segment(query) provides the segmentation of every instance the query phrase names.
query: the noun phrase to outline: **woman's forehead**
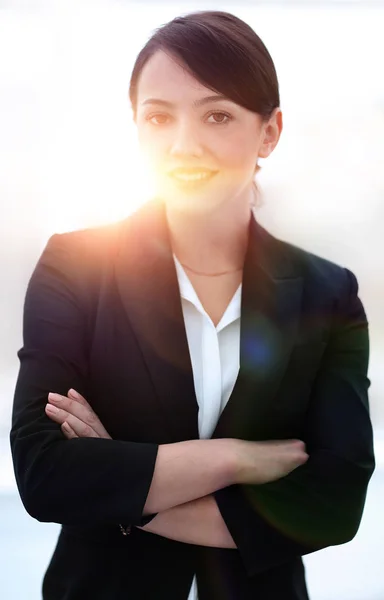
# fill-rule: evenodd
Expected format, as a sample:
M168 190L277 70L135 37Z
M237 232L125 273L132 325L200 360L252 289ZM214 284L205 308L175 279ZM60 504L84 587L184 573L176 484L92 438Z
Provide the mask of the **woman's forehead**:
M159 99L177 104L187 100L190 102L194 102L206 97L213 97L218 95L198 81L189 71L164 52L158 50L148 61L143 68L138 81L137 95L138 107L144 103L148 104L150 99Z

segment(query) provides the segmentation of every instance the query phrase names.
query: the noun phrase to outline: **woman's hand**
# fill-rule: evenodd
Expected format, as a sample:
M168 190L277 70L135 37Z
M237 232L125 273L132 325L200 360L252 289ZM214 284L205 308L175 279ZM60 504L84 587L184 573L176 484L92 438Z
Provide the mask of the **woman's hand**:
M308 460L309 456L306 451L306 447L304 442L296 439L286 440L278 440L262 441L256 442L236 439L235 441L237 472L236 473L235 483L248 484L261 484L277 480L287 475L292 471L303 464Z
M48 394L48 403L45 408L47 416L57 423L61 425L61 429L66 438L70 439L78 437L95 437L99 438L112 439L93 410L84 397L74 390L70 389L67 396L63 396L55 393Z

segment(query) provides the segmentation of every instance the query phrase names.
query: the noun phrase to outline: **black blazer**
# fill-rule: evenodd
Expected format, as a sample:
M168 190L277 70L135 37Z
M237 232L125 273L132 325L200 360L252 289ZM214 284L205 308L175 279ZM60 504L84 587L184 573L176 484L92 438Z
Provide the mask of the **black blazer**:
M365 313L357 294L357 280L350 271L274 238L252 218L243 277L240 370L232 395L221 415L212 437L257 440L297 438L305 440L310 457L307 463L280 480L263 485L232 485L213 494L238 549L209 548L176 542L136 528L124 538L117 524L140 524L155 465L158 445L198 438L198 410L178 288L163 203L155 199L124 220L111 225L52 235L29 281L24 308L24 342L19 352L20 368L15 391L10 440L18 489L27 512L39 521L63 524L59 539L43 581L43 600L150 600L186 600L195 570L198 576L199 600L301 600L308 599L301 556L325 547L350 541L358 530L374 460L367 394L368 330ZM72 386L87 398L113 439L65 439L58 426L43 411L50 390L66 395Z

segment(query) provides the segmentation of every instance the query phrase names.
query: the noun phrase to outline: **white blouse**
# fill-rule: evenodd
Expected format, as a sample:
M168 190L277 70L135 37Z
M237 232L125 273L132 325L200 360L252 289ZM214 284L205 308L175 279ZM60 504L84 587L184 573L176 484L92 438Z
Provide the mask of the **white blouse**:
M185 271L175 255L174 257L179 286L183 313L192 366L196 397L199 406L198 419L199 438L204 439L210 438L217 424L219 417L227 402L234 387L239 370L240 342L240 332L241 286L239 286L220 321L216 327L204 309ZM188 600L198 600L196 575L193 580Z

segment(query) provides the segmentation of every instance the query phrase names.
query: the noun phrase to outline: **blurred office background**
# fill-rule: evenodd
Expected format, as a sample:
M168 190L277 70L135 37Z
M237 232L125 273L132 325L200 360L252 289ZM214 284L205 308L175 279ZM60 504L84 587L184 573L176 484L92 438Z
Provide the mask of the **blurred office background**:
M259 210L259 219L273 234L354 270L370 323L371 339L371 413L375 430L377 462L360 531L351 543L304 557L311 600L383 600L384 580L382 561L384 478L384 203L384 81L383 74L384 38L384 1L251 1L143 1L136 3L125 0L0 0L0 267L2 275L0 297L0 596L6 600L39 600L41 580L56 541L60 525L35 522L22 508L15 486L8 441L13 393L18 370L17 350L22 346L22 310L27 281L49 237L54 233L115 221L127 215L149 196L151 191L137 156L136 138L127 100L128 81L134 59L153 29L181 13L206 9L228 10L247 21L263 39L275 62L279 78L284 119L284 133L275 152L263 165L259 180L263 194L263 205Z

